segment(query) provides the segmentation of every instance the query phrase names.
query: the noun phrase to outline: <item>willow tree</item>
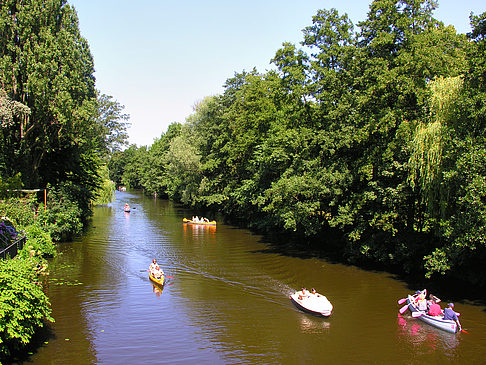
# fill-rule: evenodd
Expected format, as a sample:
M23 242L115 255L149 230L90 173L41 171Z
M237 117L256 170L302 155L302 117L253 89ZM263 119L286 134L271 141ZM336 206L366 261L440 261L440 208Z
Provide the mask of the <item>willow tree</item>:
M418 124L411 143L411 153L409 161L410 174L409 181L412 188L419 190L423 200L427 206L430 214L437 216L444 212L447 205L447 194L442 183L441 172L444 150L450 146L450 131L448 127L458 116L458 104L461 100L461 93L464 82L460 76L446 78L440 77L429 83L430 97L430 115L427 122Z

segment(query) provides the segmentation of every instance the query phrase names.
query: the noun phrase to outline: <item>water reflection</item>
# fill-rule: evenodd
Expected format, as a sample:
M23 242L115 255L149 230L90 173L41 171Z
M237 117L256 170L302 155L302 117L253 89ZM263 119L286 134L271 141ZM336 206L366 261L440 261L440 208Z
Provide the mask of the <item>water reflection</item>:
M303 333L317 333L321 334L325 331L329 331L331 325L329 321L325 319L316 317L309 315L303 314L300 318L300 328Z
M451 358L455 357L455 350L460 343L459 338L460 335L446 332L424 323L417 319L410 316L403 316L399 314L397 321L398 325L399 337L404 339L408 342L415 346L419 345L423 345L427 352L434 352L440 349L447 357Z
M200 225L182 224L183 228L183 232L185 243L201 243L206 242L215 243L216 239L216 226Z
M158 297L160 297L163 291L163 288L157 285L153 284L153 293Z

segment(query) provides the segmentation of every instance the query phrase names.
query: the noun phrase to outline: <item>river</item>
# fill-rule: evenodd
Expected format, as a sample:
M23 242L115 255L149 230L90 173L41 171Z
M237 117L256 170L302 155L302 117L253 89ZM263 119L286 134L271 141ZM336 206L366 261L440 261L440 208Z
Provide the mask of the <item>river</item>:
M73 242L59 244L59 255L51 260L45 286L51 301L55 322L49 326L49 335L27 361L34 364L314 364L478 364L486 362L486 307L461 302L455 303L462 324L468 333L449 334L412 318L409 312L399 316L397 300L413 290L388 273L368 271L336 263L294 250L278 251L261 237L246 230L220 223L214 228L182 225L182 218L197 214L168 201L151 199L138 192L116 192L116 201L109 205L95 208L92 222L84 235ZM332 302L334 310L330 318L319 318L302 312L292 305L288 296L303 286L314 287ZM146 270L154 257L166 273L172 277L162 289L152 284ZM123 206L127 201L133 209L125 214Z

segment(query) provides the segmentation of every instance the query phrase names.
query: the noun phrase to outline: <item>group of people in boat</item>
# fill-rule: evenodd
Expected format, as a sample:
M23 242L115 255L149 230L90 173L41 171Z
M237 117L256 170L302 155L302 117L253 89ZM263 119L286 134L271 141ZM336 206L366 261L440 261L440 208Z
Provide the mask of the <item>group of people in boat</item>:
M127 202L124 206L124 210L125 212L129 212L130 211L130 207L128 203Z
M161 279L164 274L163 270L161 269L156 260L157 259L153 259L153 261L150 265L149 267L149 271L152 276L157 279Z
M199 218L198 216L193 216L192 218L192 222L197 223L208 223L210 222L209 219L208 219L204 217Z
M460 331L462 328L456 312L454 310L454 303L448 303L447 307L443 311L439 304L441 300L435 296L429 293L429 298L427 301L425 291L417 291L415 295L414 301L415 301L414 305L421 311L425 313L430 316L439 317L444 320L451 320L455 321Z
M315 297L319 297L321 296L319 293L318 294L314 288L312 288L309 292L304 286L299 293L298 298L300 300L307 299Z

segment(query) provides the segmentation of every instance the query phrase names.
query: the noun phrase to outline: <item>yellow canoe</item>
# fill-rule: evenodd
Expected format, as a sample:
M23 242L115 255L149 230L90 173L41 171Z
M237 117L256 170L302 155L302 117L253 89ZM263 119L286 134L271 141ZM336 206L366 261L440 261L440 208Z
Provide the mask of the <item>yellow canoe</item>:
M162 286L164 285L165 278L164 274L160 279L155 278L152 274L152 273L149 272L149 276L150 280L159 285Z
M203 225L207 225L214 226L216 225L216 221L202 222L195 222L191 220L184 218L183 219L183 223L190 224Z

